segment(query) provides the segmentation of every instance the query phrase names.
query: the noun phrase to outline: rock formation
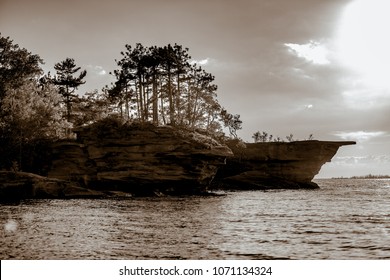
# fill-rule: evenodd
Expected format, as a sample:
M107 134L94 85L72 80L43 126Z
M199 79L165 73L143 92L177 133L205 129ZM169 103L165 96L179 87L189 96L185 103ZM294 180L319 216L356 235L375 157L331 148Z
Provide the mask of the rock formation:
M35 174L22 172L0 171L0 201L25 199L36 198L99 198L109 196L101 192L83 188L76 183L67 181L44 177Z
M227 165L221 168L217 174L217 178L220 186L227 188L242 189L258 189L281 188L318 188L318 185L311 181L319 171L322 165L330 161L340 147L344 145L352 145L357 143L350 141L344 141L340 142L309 140L307 141L285 142L249 143L241 143L237 141L230 141L228 144L235 156L228 161Z
M220 144L214 140L198 133L181 130L168 126L155 126L151 124L143 124L121 125L114 121L107 121L76 130L78 140L72 141L61 141L53 145L53 152L52 167L48 174L49 177L78 182L86 187L101 190L114 190L123 191L139 195L147 195L159 193L186 194L194 194L204 192L214 177L218 168L225 163L226 158L233 155L228 147Z
M311 181L319 171L322 165L331 160L340 146L355 144L355 142L303 141L292 142L244 143L234 140L228 141L227 145L222 145L211 138L195 132L166 126L157 126L150 124L122 124L114 119L108 119L76 130L77 138L73 140L64 140L53 143L50 151L48 178L29 173L0 171L0 199L40 198L119 197L135 195L186 194L200 194L206 192L215 177L213 186L234 189L306 188L314 188L319 187Z

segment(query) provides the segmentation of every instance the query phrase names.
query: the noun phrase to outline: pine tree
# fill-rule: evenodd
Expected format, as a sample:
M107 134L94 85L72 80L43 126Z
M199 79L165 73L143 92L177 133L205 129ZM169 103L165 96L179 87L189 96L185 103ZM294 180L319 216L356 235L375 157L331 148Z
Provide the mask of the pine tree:
M59 91L63 98L63 102L65 103L66 107L66 118L69 123L71 120L71 115L72 103L74 102L74 98L78 96L74 94L74 93L77 88L81 85L85 83L84 79L87 73L86 70L81 71L78 76L73 76L82 68L76 66L74 59L70 58L66 58L65 60L55 64L54 68L57 72L57 75L53 78L53 83L59 87Z
M215 77L190 61L191 57L188 53L189 49L176 44L161 47L153 46L148 48L139 43L134 46L126 45L126 50L121 52L122 58L115 61L120 68L112 72L116 79L110 88L106 87L110 99L116 103L123 118L123 104L125 104L126 112L130 109L133 114L127 114L127 120L131 119L134 114L140 122L152 122L156 124L168 124L180 127L184 126L193 129L202 129L213 133L222 131L222 124L228 125L233 133L240 128L241 122L238 115L228 114L219 104L217 98L217 87L214 83Z

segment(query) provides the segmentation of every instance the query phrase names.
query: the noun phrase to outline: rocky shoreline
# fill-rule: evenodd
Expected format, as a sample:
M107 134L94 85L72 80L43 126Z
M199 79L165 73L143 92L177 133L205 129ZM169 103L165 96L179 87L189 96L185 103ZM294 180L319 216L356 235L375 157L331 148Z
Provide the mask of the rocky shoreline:
M212 189L314 188L319 187L311 181L324 163L330 161L340 146L355 144L354 142L304 141L286 143L243 143L236 140L229 141L223 145L211 138L197 132L177 129L170 126L155 126L151 124L135 124L128 125L106 122L76 129L76 140L66 140L55 142L50 148L50 165L47 173L42 176L31 173L0 171L0 200L32 198L96 198L167 195L205 195Z
M40 176L35 174L22 172L0 171L0 201L39 198L37 199L56 198L99 198L108 197L104 193L90 189L84 188L73 182Z

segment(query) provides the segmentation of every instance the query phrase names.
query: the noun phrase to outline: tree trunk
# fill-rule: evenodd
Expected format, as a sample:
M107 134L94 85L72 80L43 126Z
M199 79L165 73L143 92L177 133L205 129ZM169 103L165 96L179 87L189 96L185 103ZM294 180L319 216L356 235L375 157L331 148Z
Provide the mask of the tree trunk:
M70 113L71 109L70 105L71 107L70 101L71 103L70 99L69 88L67 84L66 86L66 100L67 116L67 121L70 122Z
M145 82L145 76L143 76L143 95L144 101L143 99L144 107L144 121L148 121L149 115L149 106L148 102L149 98L148 97L148 93L149 89L148 82Z
M192 122L191 126L193 127L195 126L196 116L197 106L199 95L198 91L200 90L198 89L196 89L195 100L194 99L194 103L193 107L194 105L192 116Z
M164 110L163 98L162 96L160 100L161 102L161 113L163 121L163 124L166 125L166 120Z
M178 68L177 77L177 85L176 102L177 119L179 123L181 123L181 119L180 106L180 79L179 81L180 77L179 70Z
M191 99L192 83L190 82L188 82L188 86L187 103L187 120L189 127L191 124Z
M130 116L129 118L130 114L129 105L129 100L128 100L129 98L128 94L129 94L127 85L126 84L125 91L125 103L126 115L126 119L129 120Z
M141 73L140 72L138 76L139 82L139 101L140 103L139 114L141 122L145 121L144 120L143 111L144 106L143 104L143 100L142 79Z
M174 106L172 93L171 82L171 67L168 63L168 92L169 104L170 122L173 126L175 124L174 111Z
M154 69L153 78L153 82L152 80L153 86L153 98L152 96L153 104L152 102L153 109L152 107L153 113L153 123L157 125L158 123L158 99L157 88L157 84L155 71Z
M138 119L140 120L140 111L141 111L140 107L140 103L138 95L138 86L136 82L135 81L135 86L134 84L135 90L135 96L136 100L137 110Z

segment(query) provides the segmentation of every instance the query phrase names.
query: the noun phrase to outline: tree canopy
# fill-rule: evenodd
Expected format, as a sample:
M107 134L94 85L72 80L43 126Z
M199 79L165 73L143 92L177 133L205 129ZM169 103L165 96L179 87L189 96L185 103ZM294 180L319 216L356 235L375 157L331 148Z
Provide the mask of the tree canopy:
M7 37L0 37L0 155L0 167L8 167L16 164L22 169L23 163L27 157L22 155L33 152L40 142L63 136L62 131L67 124L63 121L61 109L59 105L59 95L55 87L49 84L45 85L41 83L41 76L43 72L40 65L44 62L38 55L32 54L25 49L20 47Z
M116 103L121 116L127 119L136 119L142 122L150 121L156 124L168 124L193 128L198 128L213 132L220 131L223 125L234 125L234 122L229 123L225 121L226 110L222 108L217 99L217 87L214 83L215 77L196 64L191 62L191 57L188 53L189 49L177 44L160 47L153 46L145 47L139 43L134 46L125 45L126 50L121 52L122 58L116 61L118 68L112 73L116 79L112 86L107 88L110 98ZM231 132L241 128L237 125ZM239 120L239 114L234 116Z
M144 123L149 122L159 125L169 125L192 130L200 130L211 135L223 135L223 127L227 127L231 135L237 138L237 130L241 129L242 122L239 115L230 114L217 101L217 87L214 76L192 61L189 53L189 49L177 44L159 47L155 46L146 47L139 43L134 46L126 45L119 60L115 60L118 68L111 73L115 78L115 82L99 91L97 90L83 94L77 94L78 87L85 83L86 71L77 66L73 58L68 58L54 65L55 75L45 74L41 67L43 61L39 55L33 54L17 45L8 37L4 37L0 36L0 168L16 165L20 168L25 168L29 159L27 155L30 151L38 153L39 146L46 141L72 136L69 132L72 127L89 124L111 116L119 116L123 121Z
M0 32L0 105L8 90L16 89L23 85L26 80L33 79L42 74L43 72L40 65L44 62L39 56L40 55L32 54L24 48L19 47L19 45L14 43L9 37L2 37Z

